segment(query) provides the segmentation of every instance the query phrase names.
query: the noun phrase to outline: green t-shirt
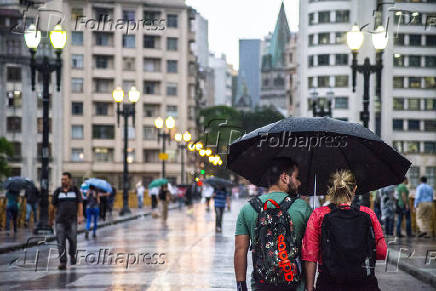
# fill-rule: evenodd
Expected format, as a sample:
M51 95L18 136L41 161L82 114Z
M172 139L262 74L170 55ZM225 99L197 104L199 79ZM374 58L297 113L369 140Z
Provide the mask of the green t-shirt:
M308 204L302 199L297 199L288 210L293 223L297 242L300 248L308 220L312 212L312 210ZM253 242L256 223L257 213L249 203L246 203L242 208L238 216L236 227L235 235L249 235L251 243ZM272 192L259 196L260 200L264 203L269 199L275 200L277 203L281 203L288 194L281 192ZM303 279L303 283L299 286L297 290L304 290L304 277ZM252 289L254 291L254 281L251 281ZM268 208L275 207L268 202Z
M406 185L405 184L401 184L397 187L398 195L398 203L401 208L405 208L403 199L402 194L405 193L406 201L407 204L409 200L409 191Z

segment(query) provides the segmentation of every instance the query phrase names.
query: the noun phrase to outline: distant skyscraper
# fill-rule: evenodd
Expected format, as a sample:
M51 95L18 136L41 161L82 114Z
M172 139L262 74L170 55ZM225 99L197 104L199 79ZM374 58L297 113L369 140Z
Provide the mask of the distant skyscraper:
M226 60L226 56L223 54L220 58L216 58L214 54L210 54L209 61L209 65L214 71L215 84L214 91L215 92L214 97L214 105L222 105L231 106L232 102L232 79L231 73Z
M244 83L247 88L247 92L251 99L251 108L253 108L259 103L260 95L260 51L261 41L258 39L239 39L239 69L238 90L238 94L236 100L236 105L237 107L241 97L242 92L246 92L240 88ZM246 96L244 93L244 99Z
M195 18L193 26L195 33L195 41L192 45L193 52L197 57L198 62L200 67L204 68L209 66L209 54L208 31L208 20L203 17L197 12L195 12Z

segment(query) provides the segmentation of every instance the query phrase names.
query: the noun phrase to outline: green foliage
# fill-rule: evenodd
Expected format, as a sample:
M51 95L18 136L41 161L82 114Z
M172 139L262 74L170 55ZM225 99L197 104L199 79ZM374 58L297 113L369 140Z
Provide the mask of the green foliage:
M0 137L0 180L1 178L9 176L10 172L10 169L8 165L8 158L13 156L14 152L12 144L4 137Z
M271 123L276 122L284 118L282 114L272 107L256 107L255 111L248 111L242 113L242 125L244 129L248 132L250 132L258 128L262 127Z

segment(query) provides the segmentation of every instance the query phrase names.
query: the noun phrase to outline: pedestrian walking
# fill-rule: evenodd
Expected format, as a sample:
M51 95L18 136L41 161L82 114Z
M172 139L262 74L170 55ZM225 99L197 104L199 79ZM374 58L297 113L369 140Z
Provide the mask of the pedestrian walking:
M230 197L225 187L220 187L219 189L214 192L213 197L214 199L216 227L215 228L216 232L222 232L222 224L223 216L226 205L229 207L230 203Z
M33 213L33 224L36 225L37 221L37 212L39 200L39 192L37 188L35 187L30 187L25 190L26 203L26 212L25 223L25 227L28 227L31 213Z
M212 196L214 191L213 187L208 184L203 184L202 189L202 196L205 200L206 206L206 210L209 211L210 209L210 200Z
M89 187L87 190L80 189L80 191L82 198L83 217L86 219L87 217L86 211L87 207L86 208L87 204L87 191L89 191Z
M411 226L410 208L409 203L409 191L407 186L408 184L408 180L405 176L403 183L399 184L397 188L398 196L397 208L398 218L397 222L396 233L397 237L403 237L402 233L401 235L401 230L403 218L405 218L406 222L406 232L408 237L412 237Z
M112 215L113 207L117 190L116 188L112 186L112 191L111 191L109 196L108 197L108 208L109 218L112 219Z
M165 185L162 185L158 195L159 197L160 203L162 206L162 220L165 222L167 220L168 214L168 209L169 203L171 199L171 194L169 190L168 189L168 184L163 184Z
M394 220L395 216L394 205L394 198L395 186L391 185L383 188L379 190L380 192L381 217L381 223L383 224L385 233L386 235L391 236L393 235L394 227Z
M364 206L357 206L351 203L355 195L357 187L354 175L348 170L339 170L332 175L328 194L332 203L327 207L322 207L315 209L309 219L303 241L302 258L305 262L307 291L313 291L317 263L319 272L316 284L316 291L365 291L380 290L374 273L376 259L385 260L387 249L380 224L373 210Z
M104 221L106 220L106 216L108 207L108 197L111 194L100 189L97 189L100 191L98 191L100 202L99 201L100 207L100 218Z
M12 190L8 190L6 194L7 203L6 204L6 227L7 235L9 235L10 226L11 220L13 224L13 229L14 235L16 234L17 230L17 223L19 207L19 200L20 192L18 191Z
M58 267L59 270L65 270L67 262L66 249L66 239L69 243L69 249L68 253L70 256L70 261L71 265L76 265L77 233L77 224L83 222L82 209L82 197L78 188L72 184L71 173L67 172L63 172L61 180L61 184L62 186L56 189L53 196L52 203L56 209L55 225L56 235L60 257L60 263Z
M141 181L139 181L136 186L137 186L136 189L137 200L138 204L138 208L142 208L143 206L143 202L145 189Z
M155 218L159 217L158 210L158 196L160 191L160 187L154 187L150 189L149 190L149 195L151 198L152 214L152 218Z
M420 178L421 182L416 189L416 195L414 205L416 212L417 224L420 230L419 237L424 237L429 238L435 236L434 229L433 210L433 206L434 192L432 187L427 184L427 177L424 176Z
M253 255L253 272L251 282L252 290L304 290L304 280L302 273L300 256L301 242L305 231L306 225L312 211L308 204L297 195L300 182L298 165L289 158L277 158L270 161L270 165L263 174L262 179L268 187L267 193L258 197L253 197L250 202L244 205L238 216L235 235L235 244L234 265L238 290L247 290L246 278L247 264L247 255L250 243ZM289 228L284 228L283 225L289 225Z
M87 217L86 226L85 238L88 239L89 237L89 232L92 219L93 221L93 238L96 238L96 231L98 226L99 212L100 197L98 192L94 185L90 185L88 192L87 190L87 194L86 217Z

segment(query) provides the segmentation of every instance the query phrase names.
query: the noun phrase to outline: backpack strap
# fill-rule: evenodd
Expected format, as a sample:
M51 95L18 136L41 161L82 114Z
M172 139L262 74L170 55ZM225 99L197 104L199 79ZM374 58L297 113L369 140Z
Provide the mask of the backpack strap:
M280 204L280 208L281 210L286 212L292 205L296 200L299 197L294 197L286 196Z
M250 204L258 214L259 213L262 211L263 205L262 201L257 197L255 197L250 200L249 201Z

